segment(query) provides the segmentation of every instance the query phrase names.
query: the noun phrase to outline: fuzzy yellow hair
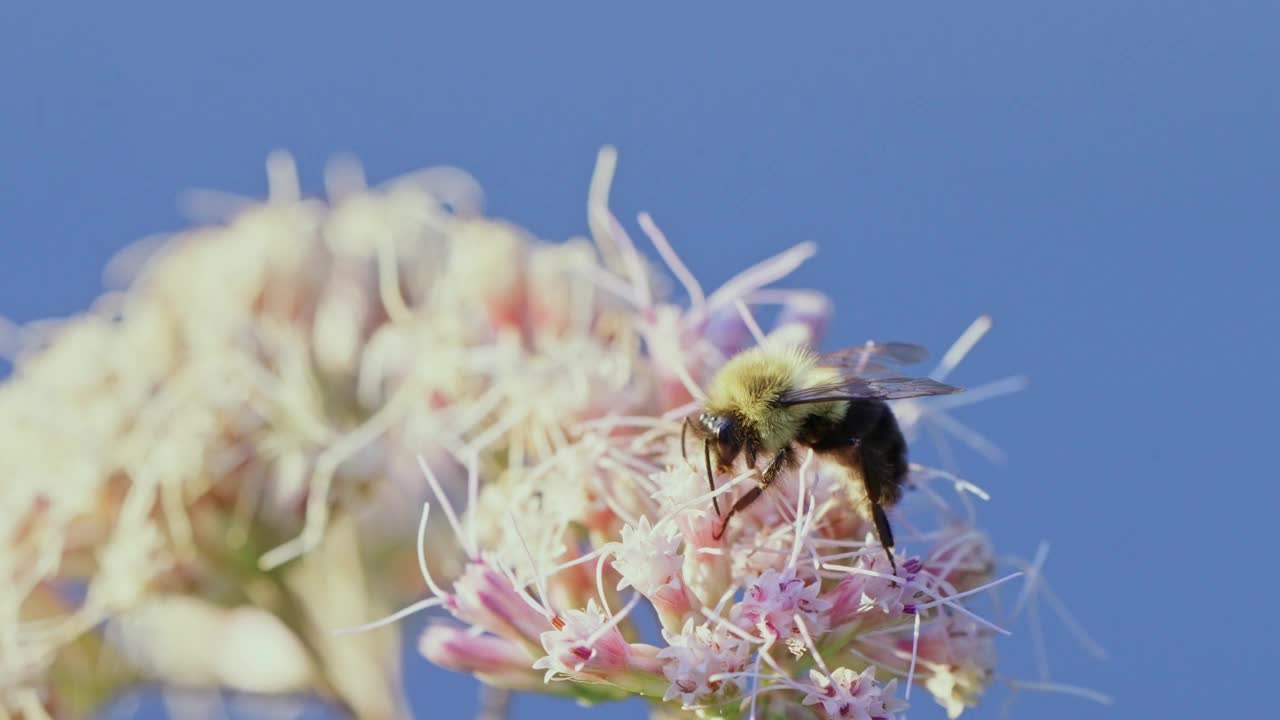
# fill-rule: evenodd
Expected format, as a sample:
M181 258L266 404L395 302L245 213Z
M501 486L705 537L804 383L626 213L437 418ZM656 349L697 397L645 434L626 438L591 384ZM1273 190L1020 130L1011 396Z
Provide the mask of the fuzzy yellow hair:
M847 408L847 403L842 401L786 406L777 405L780 397L789 390L809 387L838 380L839 374L835 369L816 366L817 356L809 350L801 347L756 347L742 352L730 359L719 371L711 383L708 393L707 410L714 414L734 415L749 431L759 435L764 452L774 452L793 441L808 417L818 415L833 422L838 421Z

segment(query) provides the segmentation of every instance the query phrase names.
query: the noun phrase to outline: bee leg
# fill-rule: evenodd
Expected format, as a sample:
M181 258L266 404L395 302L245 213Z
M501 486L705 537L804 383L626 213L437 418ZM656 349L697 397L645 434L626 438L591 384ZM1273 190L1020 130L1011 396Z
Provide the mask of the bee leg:
M716 490L714 478L711 468L710 445L709 440L704 440L704 454L705 464L709 486L712 493ZM717 516L721 515L717 497L713 495L712 500Z
M714 531L712 535L713 540L720 540L723 536L726 530L730 520L736 512L748 506L758 499L765 487L764 485L757 485L739 498L730 509L726 515L718 531Z
M873 521L877 537L890 563L894 576L898 573L893 552L894 540L891 528L883 506L878 502L872 500L871 505Z
M791 446L786 446L777 453L770 461L762 473L761 480L761 486L766 488L773 483L779 473L791 465L792 465L794 457Z
M883 503L887 500L884 479L885 472L883 460L879 454L865 452L867 448L859 439L854 442L852 449L859 468L866 496L871 509L872 519L877 538L889 561L894 575L897 575L896 561L893 552L895 543L892 531Z
M724 534L731 517L737 512L747 507L757 500L760 496L774 481L779 473L791 464L793 459L792 449L788 446L779 451L772 459L761 474L761 478L757 486L753 488L738 499L726 515L719 530L713 533L713 540L719 540Z
M871 518L877 538L889 561L894 574L897 574L896 560L893 554L894 542L892 531L884 506L886 502L891 504L896 498L892 494L892 487L887 487L884 478L887 471L882 458L879 454L867 451L867 447L859 438L855 438L846 445L825 449L831 457L851 471L854 477L861 480L870 509Z

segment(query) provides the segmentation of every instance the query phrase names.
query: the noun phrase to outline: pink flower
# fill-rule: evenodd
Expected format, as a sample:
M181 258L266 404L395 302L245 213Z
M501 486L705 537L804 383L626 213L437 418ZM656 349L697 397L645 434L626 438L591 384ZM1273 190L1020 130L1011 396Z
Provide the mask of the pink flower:
M720 626L696 625L689 619L678 634L665 629L661 632L668 645L658 653L658 658L664 661L662 671L670 685L664 695L663 700L679 699L684 706L716 704L741 693L741 679L731 676L745 670L750 663L751 648L748 642L733 635Z
M541 684L538 675L532 668L533 659L521 645L501 637L484 634L478 635L464 629L441 624L431 624L421 635L418 647L422 655L432 663L454 671L476 674L491 684L512 689L535 689Z
M878 622L913 611L917 591L913 586L916 575L921 569L919 558L911 558L900 563L898 570L899 576L894 578L889 561L878 547L871 552L860 556L855 567L877 575L855 572L842 579L834 589L822 597L832 604L828 617L832 626L836 627L861 616L875 615L879 617L867 617L872 622Z
M456 581L452 594L447 597L444 605L457 618L510 640L537 648L537 638L548 627L549 619L537 610L526 593L515 587L509 575L498 571L491 560L482 557L469 562L461 577Z
M989 582L995 564L989 539L981 530L965 524L956 524L945 527L934 550L925 560L924 569L936 582L949 584L958 592Z
M545 680L549 681L559 675L569 677L595 676L603 678L626 671L632 654L631 648L616 626L616 617L613 621L603 613L592 599L584 610L569 610L557 618L555 629L542 633L540 637L542 647L548 653L533 664L533 668L546 670Z
M801 616L809 633L816 635L822 633L829 627L825 613L830 609L832 603L819 597L820 584L816 582L807 582L795 576L795 568L789 567L781 571L768 569L747 585L743 600L733 607L730 618L742 628L756 630L768 644L780 639L784 641L799 641L801 637L795 618Z
M817 670L809 671L813 689L806 693L802 703L806 705L820 705L826 717L834 719L865 720L894 720L899 712L906 708L906 704L895 697L896 679L881 687L875 680L875 666L869 666L860 674L844 667L839 667L828 676Z

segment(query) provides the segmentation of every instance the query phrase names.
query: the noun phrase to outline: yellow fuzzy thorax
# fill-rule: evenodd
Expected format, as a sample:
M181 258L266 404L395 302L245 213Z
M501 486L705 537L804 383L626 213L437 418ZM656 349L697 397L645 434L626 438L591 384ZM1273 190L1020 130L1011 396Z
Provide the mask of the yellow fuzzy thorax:
M832 421L837 421L848 407L844 401L785 406L777 405L779 398L792 388L806 388L838 380L839 372L832 368L816 366L817 356L806 348L790 346L786 347L757 347L742 352L732 358L719 370L708 391L707 411L719 415L732 415L749 430L759 435L765 452L775 452L794 440L807 418L816 414Z

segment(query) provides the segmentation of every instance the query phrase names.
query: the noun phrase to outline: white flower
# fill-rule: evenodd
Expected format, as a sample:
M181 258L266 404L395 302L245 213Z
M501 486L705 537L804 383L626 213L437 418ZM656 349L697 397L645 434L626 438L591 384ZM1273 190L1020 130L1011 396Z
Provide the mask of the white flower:
M801 638L796 616L801 617L810 635L822 634L829 627L825 613L831 608L831 603L819 597L820 585L816 582L808 582L796 576L795 568L789 567L781 571L769 569L748 583L742 600L733 607L730 618L745 629L754 629L766 642L797 640Z
M894 720L899 712L906 708L906 704L895 697L896 679L881 687L875 680L875 666L869 666L860 674L844 667L839 667L828 676L815 669L810 671L810 679L814 686L805 696L802 702L806 705L821 705L826 717L836 720Z
M625 525L621 531L621 540L615 553L613 567L622 577L616 588L620 590L630 586L648 598L666 588L683 592L681 575L683 559L679 552L682 542L678 528L672 523L662 522L652 526L647 517L642 517L636 525Z
M631 648L608 616L591 599L584 610L568 610L558 620L559 627L541 634L541 643L547 654L533 663L534 669L546 669L546 682L558 676L606 676L626 670L631 657Z
M664 695L664 701L679 698L683 706L710 705L738 695L742 688L741 680L732 674L744 671L749 663L751 647L748 643L719 627L713 628L704 623L696 626L692 619L686 621L679 634L663 629L662 634L668 646L658 653L658 658L664 661L662 670L670 685Z
M949 718L957 718L966 707L975 705L993 676L995 657L990 633L967 617L952 615L922 632L919 642L920 663L926 670L925 685L936 701L946 709Z

